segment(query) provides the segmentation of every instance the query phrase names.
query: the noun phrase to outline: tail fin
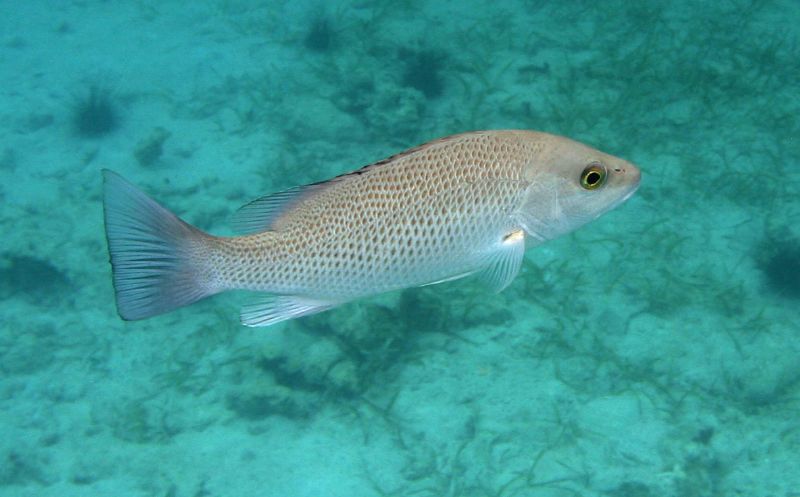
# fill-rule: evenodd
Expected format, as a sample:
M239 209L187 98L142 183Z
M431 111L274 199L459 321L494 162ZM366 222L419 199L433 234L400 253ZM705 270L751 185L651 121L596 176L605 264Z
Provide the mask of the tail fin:
M184 222L119 175L109 170L103 170L104 184L104 208L105 228L112 267L118 313L124 320L137 320L164 313L199 300L216 292L203 277L203 261L197 255L202 253L208 235Z

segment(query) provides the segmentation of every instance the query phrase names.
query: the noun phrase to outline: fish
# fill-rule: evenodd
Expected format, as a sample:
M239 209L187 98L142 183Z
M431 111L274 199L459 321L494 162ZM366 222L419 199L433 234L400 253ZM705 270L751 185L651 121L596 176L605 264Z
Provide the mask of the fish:
M123 320L138 320L165 313L229 289L258 292L256 298L242 307L239 320L246 326L266 326L324 311L375 294L445 282L474 275L495 293L507 287L519 272L527 249L575 230L629 199L640 185L641 171L631 163L563 136L528 130L489 130L468 132L437 139L325 181L297 187L255 199L238 210L231 221L237 236L215 236L188 224L114 171L103 169L103 199L105 228L118 313Z

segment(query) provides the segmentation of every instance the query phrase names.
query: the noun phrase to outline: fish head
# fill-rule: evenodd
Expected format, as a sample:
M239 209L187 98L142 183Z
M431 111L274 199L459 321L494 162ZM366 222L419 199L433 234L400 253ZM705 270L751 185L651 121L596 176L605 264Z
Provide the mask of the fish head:
M594 149L578 142L566 138L548 135L548 144L540 149L540 153L533 155L524 168L524 177L527 185L520 205L515 213L515 217L535 244L563 235L595 219L630 198L637 189L640 182L640 170L629 162Z

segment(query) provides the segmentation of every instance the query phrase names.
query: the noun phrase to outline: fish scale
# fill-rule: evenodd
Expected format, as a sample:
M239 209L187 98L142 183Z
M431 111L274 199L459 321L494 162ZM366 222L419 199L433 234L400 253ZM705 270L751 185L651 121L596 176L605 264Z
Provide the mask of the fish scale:
M469 135L434 144L431 150L423 149L398 157L393 161L351 176L306 200L287 215L276 220L276 228L282 241L277 248L265 248L273 258L266 266L261 258L253 259L249 246L264 246L262 234L232 240L227 263L214 268L223 275L233 272L236 278L221 277L222 286L280 293L297 293L332 299L351 300L362 296L410 286L417 286L475 269L484 256L475 246L489 246L511 227L502 221L519 201L522 168L518 166L525 146L512 147L490 135ZM449 254L444 261L440 254Z
M477 273L496 291L506 287L518 272L526 248L565 233L594 218L628 198L639 185L639 170L632 164L563 137L530 131L506 130L465 133L433 141L328 181L300 187L257 199L239 210L234 224L245 233L237 237L215 237L186 224L116 174L106 170L105 198L106 228L113 267L118 309L124 319L137 319L154 315L218 292L237 288L265 293L242 311L242 322L258 327L321 311L349 301L387 291L451 280ZM148 268L155 258L160 263Z

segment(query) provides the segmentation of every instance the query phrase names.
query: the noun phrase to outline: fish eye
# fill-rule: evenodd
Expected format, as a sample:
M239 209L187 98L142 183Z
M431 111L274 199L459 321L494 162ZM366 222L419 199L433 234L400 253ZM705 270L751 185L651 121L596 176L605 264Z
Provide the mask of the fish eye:
M604 166L599 162L592 162L581 172L580 183L583 188L587 190L593 190L598 188L604 184L607 176L607 172Z

